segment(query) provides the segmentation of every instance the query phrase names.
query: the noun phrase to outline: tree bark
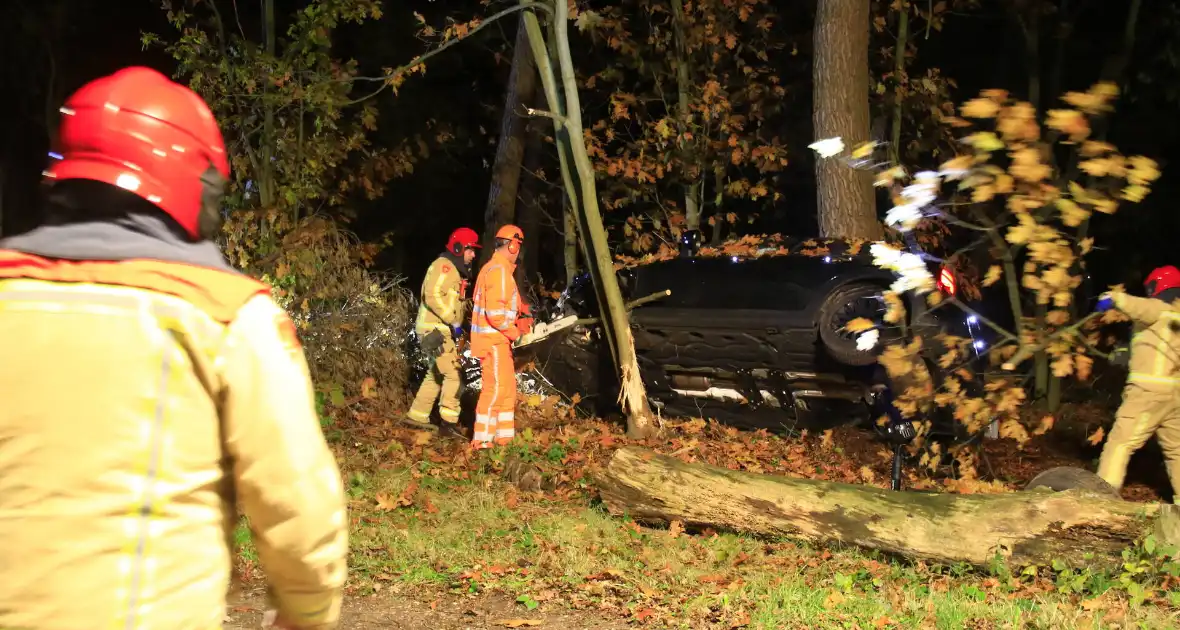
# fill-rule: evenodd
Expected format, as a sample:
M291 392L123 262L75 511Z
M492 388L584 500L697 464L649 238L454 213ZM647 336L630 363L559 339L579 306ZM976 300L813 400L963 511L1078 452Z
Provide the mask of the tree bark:
M1173 543L1180 512L1174 505L1133 503L1079 490L1056 492L1044 490L995 494L965 495L893 491L872 487L740 472L701 464L690 464L634 446L618 449L596 481L610 513L649 522L677 520L690 527L712 526L755 535L788 537L821 544L848 544L946 564L964 562L983 567L1000 556L1016 566L1046 565L1054 560L1081 561L1082 553L1093 553L1097 565L1118 564L1125 548L1148 533L1155 533L1160 543Z
M581 107L568 36L568 5L562 0L555 2L555 44L558 54L565 102L567 138L580 184L584 225L588 236L587 245L593 255L587 264L597 266L604 302L599 303L607 333L614 338L620 381L620 401L627 418L627 432L629 436L639 438L652 435L656 429L649 406L645 386L641 377L629 321L615 271L598 203L594 172L586 149L580 112Z
M566 287L570 286L578 274L578 241L577 216L574 203L565 202L563 206L563 260L565 273ZM567 197L567 192L563 199Z
M689 129L691 119L689 87L689 56L684 29L685 16L682 0L672 0L672 8L676 54L675 58L678 102L677 109L679 143L681 152L686 161L691 150L687 145L685 134ZM699 182L685 182L684 187L684 194L686 229L691 230L699 230L700 224L702 199L701 195L702 187Z
M906 55L908 44L909 7L906 3L902 1L897 24L897 40L895 49L894 78L895 83L891 137L889 149L891 165L900 165L903 153L901 149L901 129L903 125L903 112L902 81L907 70L906 61Z
M538 278L541 249L541 206L537 188L542 184L534 176L541 167L540 155L542 148L541 130L537 128L541 121L535 120L526 120L526 128L524 133L526 141L523 157L522 170L529 174L519 187L519 207L516 213L517 224L530 240L530 245L524 248L522 258L524 273L530 279ZM544 99L538 99L535 94L531 103L535 106Z
M841 137L847 146L853 147L869 140L870 132L868 59L870 16L868 0L819 0L814 25L813 81L814 85L813 119L815 138ZM827 238L855 238L878 239L883 233L877 217L870 173L852 168L838 160L819 159L816 164L818 219L820 235Z
M481 255L481 262L486 262L494 250L494 234L501 226L515 222L515 207L519 186L520 174L525 148L527 125L523 113L527 107L531 106L535 98L537 77L524 20L518 22L497 150L493 165L491 183L485 214L484 246ZM526 233L526 240L534 236Z

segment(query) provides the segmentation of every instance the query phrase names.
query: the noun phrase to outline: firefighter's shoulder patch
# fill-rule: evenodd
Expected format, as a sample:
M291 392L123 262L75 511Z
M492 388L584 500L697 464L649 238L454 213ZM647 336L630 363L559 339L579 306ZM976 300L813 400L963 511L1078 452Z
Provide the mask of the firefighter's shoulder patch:
M452 268L449 264L445 263L444 263L441 268L441 273L446 274L450 272Z

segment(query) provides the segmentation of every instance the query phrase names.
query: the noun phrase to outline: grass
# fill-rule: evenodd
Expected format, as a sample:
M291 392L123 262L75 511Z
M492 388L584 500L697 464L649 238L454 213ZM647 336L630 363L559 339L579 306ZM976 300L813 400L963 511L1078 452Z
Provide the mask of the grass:
M341 457L353 503L349 591L360 596L396 585L462 593L498 590L515 598L524 614L537 607L557 604L589 609L655 626L694 628L1044 628L1177 627L1175 608L1131 601L1122 592L1068 596L1056 590L1052 576L986 576L960 567L931 567L851 550L827 550L710 531L687 534L672 530L646 528L609 515L581 491L563 501L518 491L494 474L495 464L487 455L463 467L440 463L441 456L385 468L391 452L363 446ZM257 562L248 542L243 540L243 562ZM398 508L396 498L411 502ZM249 537L241 528L238 539Z

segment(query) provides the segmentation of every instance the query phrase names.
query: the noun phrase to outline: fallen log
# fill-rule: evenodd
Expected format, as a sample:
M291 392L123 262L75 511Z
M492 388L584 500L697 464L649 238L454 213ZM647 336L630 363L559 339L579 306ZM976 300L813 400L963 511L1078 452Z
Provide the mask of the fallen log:
M1175 544L1180 513L1175 505L1133 503L1081 489L1054 492L1048 489L995 494L962 495L926 492L898 492L879 488L741 472L702 464L688 463L635 446L618 449L596 480L602 498L613 515L627 515L643 523L680 521L687 527L712 527L764 536L785 537L814 543L851 545L948 564L963 562L985 567L999 556L1014 566L1047 565L1055 559L1073 563L1105 565L1120 562L1122 550L1152 532L1161 544Z

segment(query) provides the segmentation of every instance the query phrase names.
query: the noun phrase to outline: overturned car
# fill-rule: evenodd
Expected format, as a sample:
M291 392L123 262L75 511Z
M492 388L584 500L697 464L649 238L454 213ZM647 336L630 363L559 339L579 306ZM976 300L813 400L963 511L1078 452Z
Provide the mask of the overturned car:
M864 349L846 324L861 317L882 325L886 308L882 293L897 279L892 273L874 266L868 251L837 241L797 241L771 237L737 255L723 249L705 249L622 269L618 276L625 302L642 302L629 313L641 375L653 408L667 416L712 418L736 426L777 430L821 430L865 420L885 431L901 420L892 404L891 381L876 361L882 345L900 336L918 334L931 339L939 330L974 339L977 354L989 343L977 324L954 309L928 309L923 299L908 300L906 326L883 326L879 344ZM579 395L579 404L594 414L606 414L616 407L618 382L601 326L595 288L583 275L554 301L537 309L545 324L556 330L516 350L517 364L568 396ZM933 433L965 440L949 417L934 419ZM937 269L939 290L954 295L955 279L949 269ZM935 353L924 359L933 376L939 372ZM894 422L874 422L885 415Z

